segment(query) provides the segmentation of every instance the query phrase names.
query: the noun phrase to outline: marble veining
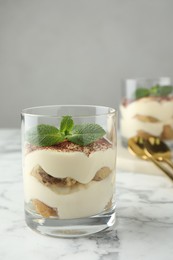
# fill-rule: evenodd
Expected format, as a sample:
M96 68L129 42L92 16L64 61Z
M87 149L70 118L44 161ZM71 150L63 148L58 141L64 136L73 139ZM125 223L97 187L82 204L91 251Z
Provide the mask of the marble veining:
M88 237L73 239L67 239L55 238L43 236L32 231L26 226L24 219L23 194L21 156L20 130L16 129L1 129L0 132L0 259L5 260L45 260L49 259L52 260L69 260L73 259L78 260L138 260L173 260L173 184L166 176L137 174L135 173L117 171L117 224L114 230L110 230L98 233Z

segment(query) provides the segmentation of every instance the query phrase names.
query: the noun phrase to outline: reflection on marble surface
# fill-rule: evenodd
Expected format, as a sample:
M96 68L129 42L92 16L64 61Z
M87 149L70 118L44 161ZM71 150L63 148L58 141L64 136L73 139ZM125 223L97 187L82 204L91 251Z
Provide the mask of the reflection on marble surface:
M32 231L27 227L24 221L23 202L23 195L21 157L20 130L5 130L0 130L0 221L0 259L5 260L24 260L42 260L46 259L57 260L77 259L90 260L105 260L109 259L120 260L173 260L173 184L166 176L136 174L125 172L117 172L117 202L118 222L115 230L107 231L103 232L87 237L75 239L62 239L43 236Z

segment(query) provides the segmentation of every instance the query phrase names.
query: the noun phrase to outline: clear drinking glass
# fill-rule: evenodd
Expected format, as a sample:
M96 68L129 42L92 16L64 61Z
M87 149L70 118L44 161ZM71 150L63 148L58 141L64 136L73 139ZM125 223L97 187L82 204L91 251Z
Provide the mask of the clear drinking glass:
M61 237L76 237L91 234L108 228L114 225L116 220L115 211L115 176L116 154L116 145L117 141L116 134L116 123L117 115L115 110L109 107L93 106L62 106L49 106L29 108L22 111L23 165L23 176L25 200L25 215L27 225L32 229L46 235Z
M161 139L171 144L173 140L173 87L171 84L171 79L166 77L161 77L163 78L153 79L140 78L136 79L127 79L123 81L122 92L122 96L120 106L120 131L122 143L125 146L127 146L127 140L134 136L139 136L145 139L151 136L159 137Z

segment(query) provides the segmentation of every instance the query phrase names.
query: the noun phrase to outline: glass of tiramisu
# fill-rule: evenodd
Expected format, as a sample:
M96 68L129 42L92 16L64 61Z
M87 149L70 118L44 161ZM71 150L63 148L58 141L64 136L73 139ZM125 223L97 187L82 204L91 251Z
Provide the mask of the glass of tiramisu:
M122 91L122 97L120 105L120 131L122 143L125 146L127 146L127 140L132 137L137 136L147 139L151 136L157 137L171 145L173 140L173 87L171 84L171 79L166 77L151 79L142 78L134 79L127 79L123 82Z
M54 106L49 106L29 108L22 111L22 128L23 172L25 211L26 223L30 228L43 234L58 237L76 237L90 234L113 227L116 221L115 206L115 177L116 155L116 121L117 117L116 112L113 108L98 106L64 105L60 106L56 105Z

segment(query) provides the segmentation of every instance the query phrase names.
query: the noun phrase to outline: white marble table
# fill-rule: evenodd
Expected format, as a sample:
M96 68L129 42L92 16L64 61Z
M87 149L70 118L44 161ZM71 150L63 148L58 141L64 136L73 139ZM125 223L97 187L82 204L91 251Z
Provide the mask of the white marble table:
M148 175L124 172L117 171L117 203L118 221L116 230L99 233L93 236L75 239L64 239L48 237L40 235L30 230L26 225L24 220L23 203L23 194L21 164L20 130L13 130L1 129L0 132L0 259L5 260L58 260L56 259L65 260L106 260L110 259L119 260L173 260L173 184L167 177L155 175Z

